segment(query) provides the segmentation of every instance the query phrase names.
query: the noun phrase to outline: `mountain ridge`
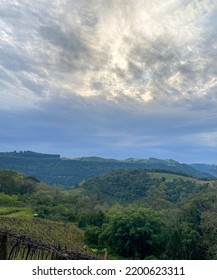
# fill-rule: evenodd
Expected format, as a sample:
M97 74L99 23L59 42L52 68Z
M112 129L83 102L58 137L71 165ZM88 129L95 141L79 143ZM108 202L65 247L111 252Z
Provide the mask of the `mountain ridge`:
M209 164L197 163L193 163L195 164L190 164L193 168L198 170L199 171L205 173L203 172L208 173L214 176L215 177L217 177L217 165L213 164Z
M13 151L15 152L0 152L0 168L22 172L28 176L33 176L46 183L66 187L70 187L74 186L83 180L87 180L101 175L107 172L120 169L133 168L158 169L181 173L190 176L198 178L206 178L210 179L215 177L213 175L199 171L190 165L170 159L165 160L153 158L146 159L130 158L124 160L112 159L107 159L95 156L76 158L66 158L56 154L49 154L37 153L30 151L19 152Z

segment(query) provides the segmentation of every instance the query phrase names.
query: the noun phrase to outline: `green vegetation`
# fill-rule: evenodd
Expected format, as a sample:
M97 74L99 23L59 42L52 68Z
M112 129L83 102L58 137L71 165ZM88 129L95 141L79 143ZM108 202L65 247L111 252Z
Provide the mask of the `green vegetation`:
M87 250L94 252L102 252L103 248L107 248L110 259L217 259L217 244L216 240L217 222L217 180L200 180L187 176L175 174L171 172L147 170L142 168L130 168L110 172L90 180L81 182L71 189L65 189L47 185L34 177L8 170L0 170L0 229L7 229L56 246L78 251Z
M2 168L24 173L30 176L34 176L40 180L49 184L63 186L68 188L73 186L84 180L94 178L108 172L121 169L136 168L142 168L156 170L165 170L181 174L187 174L187 175L199 178L213 178L213 175L203 173L186 164L181 164L173 160L161 160L152 158L148 159L133 159L121 160L107 159L96 157L86 157L72 159L60 158L60 155L53 155L36 153L29 151L23 152L14 152L0 153L0 168Z
M32 219L33 215L34 215L33 212L31 208L23 207L0 207L0 217L17 218L27 218Z
M159 256L163 250L165 250L166 237L165 230L165 225L162 220L163 216L159 213L148 208L139 207L135 206L126 207L120 209L114 208L109 211L107 215L107 221L104 226L102 232L99 236L99 242L104 244L106 246L115 254L124 258L143 259L152 255Z
M62 248L67 247L67 249L82 250L84 244L83 242L84 238L84 234L82 230L78 229L75 225L58 222L51 221L38 219L28 219L22 218L16 219L0 218L1 228L9 229L15 232L21 233L27 236L31 237L36 240L40 240L41 242L45 242L48 244L56 244Z
M147 200L152 201L158 199L160 196L159 192L161 191L164 195L165 201L174 203L181 202L186 198L194 196L196 193L206 191L208 188L208 182L200 180L196 180L192 178L181 175L167 174L163 172L160 177L160 173L148 172L144 169L125 169L111 172L85 182L83 182L74 189L81 189L85 195L89 197L96 203L102 202L109 203L109 202L114 203L114 202L123 204L137 202L137 201L145 203ZM149 196L153 195L153 199Z

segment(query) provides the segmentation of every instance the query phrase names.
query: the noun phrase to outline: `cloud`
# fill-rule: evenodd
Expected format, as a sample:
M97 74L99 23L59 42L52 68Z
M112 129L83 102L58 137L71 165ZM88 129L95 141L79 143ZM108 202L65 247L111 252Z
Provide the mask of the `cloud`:
M0 135L2 142L21 143L19 145L50 148L49 142L53 142L53 150L64 145L66 150L72 147L81 152L93 153L98 150L100 154L108 153L127 155L128 151L133 151L138 155L142 150L146 155L148 150L155 154L168 155L177 153L185 148L196 152L199 147L215 147L216 127L217 83L216 50L217 46L216 23L217 3L211 0L198 1L164 0L166 1L98 0L93 1L81 0L70 1L66 0L42 0L36 1L30 0L10 1L2 0L0 7L0 74L1 104L0 113L2 125L5 129Z
M126 96L137 102L146 103L150 101L166 100L171 103L183 98L191 101L196 96L207 94L216 86L215 74L216 68L213 62L216 41L213 37L215 30L210 27L210 18L215 15L216 5L212 0L202 1L156 1L152 3L145 1L103 1L53 1L52 3L39 1L26 0L21 2L11 1L10 3L3 1L3 7L1 11L4 37L4 55L1 62L2 67L14 72L31 72L39 77L43 76L45 81L50 84L48 94L52 96L52 88L62 91L67 90L82 96L104 96L107 100L121 103L119 100ZM209 35L205 36L213 42L212 46L206 47L204 40L204 34L209 27ZM31 90L37 95L37 86ZM47 9L43 9L46 4ZM8 44L10 48L6 48Z

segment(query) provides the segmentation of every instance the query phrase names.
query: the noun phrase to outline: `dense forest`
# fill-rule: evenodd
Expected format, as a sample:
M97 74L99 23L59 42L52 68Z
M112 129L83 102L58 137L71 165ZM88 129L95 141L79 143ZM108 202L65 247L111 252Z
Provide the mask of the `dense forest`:
M217 243L216 239L217 223L217 180L205 180L161 170L147 170L143 168L129 168L109 172L89 180L83 180L74 187L67 189L48 185L39 181L35 176L29 176L9 170L0 170L0 229L6 229L20 232L42 242L55 243L58 247L72 249L79 251L85 250L101 258L106 247L110 259L212 259L217 259Z
M32 151L17 152L12 152L0 153L0 168L12 170L25 173L28 176L35 176L40 180L49 184L67 187L71 187L77 184L83 180L94 178L108 172L115 170L130 168L162 169L178 173L180 173L199 178L214 178L215 174L211 172L212 174L206 173L202 170L198 170L187 164L182 164L173 160L162 160L153 158L147 159L137 159L131 158L124 160L107 159L96 157L87 157L70 159L66 158L61 158L60 155L54 155L31 152ZM210 171L207 168L206 171Z

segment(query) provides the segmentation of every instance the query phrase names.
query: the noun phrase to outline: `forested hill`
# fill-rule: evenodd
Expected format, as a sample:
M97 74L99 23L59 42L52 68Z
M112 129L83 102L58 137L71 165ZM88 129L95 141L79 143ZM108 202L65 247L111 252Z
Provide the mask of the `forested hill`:
M0 153L0 168L13 170L15 171L22 172L28 176L34 176L46 183L68 187L74 186L83 180L87 180L98 176L110 171L115 170L129 168L163 169L174 172L180 173L199 178L213 178L212 175L203 173L186 164L182 164L173 160L163 160L151 158L149 159L134 159L132 158L125 160L106 159L97 157L87 157L70 159L66 158L61 158L60 155L54 155L31 152L32 151L26 151L22 152L14 152Z
M88 259L97 258L101 259L106 248L110 259L128 259L193 260L197 259L212 260L217 259L217 245L216 241L217 219L217 180L200 180L186 176L163 172L153 172L135 168L121 170L116 170L79 184L75 188L64 189L44 184L33 177L27 177L20 173L6 170L0 170L0 240L0 253L3 252L13 259L48 259L42 250L38 254L37 248L43 248L45 244L49 251L48 258L56 259L58 254L52 254L56 248L65 254L70 251L77 256L85 255ZM19 237L28 243L18 243ZM7 238L2 238L8 232ZM33 249L30 254L29 249Z
M191 197L200 192L205 192L213 181L205 181L177 174L159 171L148 171L144 169L140 169L126 169L113 171L79 184L75 189L80 189L83 195L87 195L93 201L96 203L118 203L125 204L137 202L139 201L143 203L147 200L158 203L161 201L175 203L182 201L184 199Z

